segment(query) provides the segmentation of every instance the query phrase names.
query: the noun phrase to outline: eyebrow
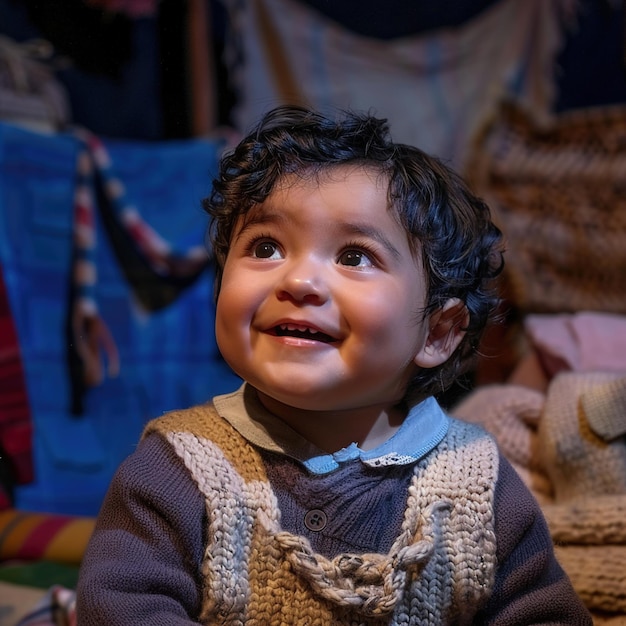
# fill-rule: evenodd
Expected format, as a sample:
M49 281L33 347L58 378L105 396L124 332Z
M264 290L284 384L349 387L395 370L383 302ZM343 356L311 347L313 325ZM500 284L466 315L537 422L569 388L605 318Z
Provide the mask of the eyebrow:
M343 235L364 237L375 241L389 252L393 257L397 259L401 257L400 251L377 229L366 223L347 221L335 222L336 229ZM236 235L238 237L245 233L246 230L257 225L271 224L279 227L293 221L281 212L270 209L263 209L251 212L246 215L242 224Z
M270 224L279 226L286 224L290 221L285 215L277 211L265 210L253 210L242 216L242 222L239 227L234 233L235 238L237 238L244 234L249 229L258 225Z
M390 240L379 231L368 224L364 224L356 222L340 222L341 232L355 236L361 236L375 241L387 250L393 257L397 259L401 257L400 251L392 244Z

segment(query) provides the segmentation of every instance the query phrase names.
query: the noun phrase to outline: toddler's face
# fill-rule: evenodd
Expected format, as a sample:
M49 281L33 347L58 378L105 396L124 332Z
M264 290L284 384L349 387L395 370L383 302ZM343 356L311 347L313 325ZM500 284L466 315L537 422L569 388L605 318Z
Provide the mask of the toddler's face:
M237 225L225 264L217 306L216 335L223 356L237 374L277 402L302 409L330 411L393 405L403 397L407 381L420 361L428 333L428 325L420 315L425 304L425 279L420 264L412 255L405 232L387 208L386 186L373 175L360 169L342 167L314 181L290 177Z

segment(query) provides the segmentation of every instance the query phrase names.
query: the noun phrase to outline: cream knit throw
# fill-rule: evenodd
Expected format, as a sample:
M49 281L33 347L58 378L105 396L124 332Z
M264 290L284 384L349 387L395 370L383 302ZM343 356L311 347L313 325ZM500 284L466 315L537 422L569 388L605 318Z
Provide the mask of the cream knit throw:
M540 501L554 539L559 560L570 577L575 588L590 610L616 616L617 623L626 623L626 449L624 404L626 397L626 374L617 372L564 372L553 378L545 395L529 388L509 384L488 386L477 389L454 409L454 414L471 422L480 423L494 434L505 454ZM598 612L597 622L603 621Z
M495 570L495 538L493 530L493 495L498 472L498 456L494 441L480 429L455 421L438 449L416 465L402 529L388 554L342 554L331 560L314 553L306 539L281 530L279 509L258 454L212 407L203 406L165 416L148 424L146 432L161 431L184 462L206 498L209 524L203 572L206 578L202 623L261 625L282 624L409 624L471 623L474 612L486 601L493 585Z

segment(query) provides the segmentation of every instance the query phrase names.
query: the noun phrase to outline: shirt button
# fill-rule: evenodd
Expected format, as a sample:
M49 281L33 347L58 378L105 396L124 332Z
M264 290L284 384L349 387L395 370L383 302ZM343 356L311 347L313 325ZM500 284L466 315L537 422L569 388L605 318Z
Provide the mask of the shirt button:
M311 531L316 532L320 532L326 527L327 523L327 516L322 510L314 509L307 512L304 519L305 526Z

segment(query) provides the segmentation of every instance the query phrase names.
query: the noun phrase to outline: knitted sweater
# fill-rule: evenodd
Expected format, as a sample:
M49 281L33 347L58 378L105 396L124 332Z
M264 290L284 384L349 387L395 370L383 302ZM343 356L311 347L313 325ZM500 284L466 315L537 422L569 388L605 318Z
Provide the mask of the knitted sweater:
M210 513L209 542L203 567L207 580L202 620L210 623L217 615L223 623L270 624L278 606L289 624L301 616L308 616L312 623L328 624L375 623L440 623L474 613L492 588L496 553L492 514L493 489L497 473L497 451L491 439L458 422L444 441L441 450L416 465L402 531L387 555L364 555L342 554L331 561L313 552L306 540L281 530L279 511L258 453L238 434L208 409L185 415L185 431L179 431L180 416L175 414L150 425L147 432L155 429L164 434L185 462L207 500Z
M265 468L266 459L209 405L167 415L150 423L133 461L122 466L111 488L81 570L77 604L78 624L365 624L454 624L486 622L497 613L492 599L498 595L499 615L513 625L517 609L520 623L591 623L553 557L541 517L536 525L535 509L513 534L515 544L522 535L525 543L501 550L496 539L494 514L500 459L493 440L480 429L454 420L443 442L410 468L412 473L401 529L387 554L340 554L331 558L314 552L305 538L284 529L277 500ZM507 571L522 556L535 562L528 570ZM529 612L519 596L523 588L535 595ZM498 580L498 567L512 576L510 580ZM549 597L552 603L537 613L537 607ZM156 450L170 475L159 469ZM513 585L513 574L525 578ZM542 551L536 548L537 534Z

